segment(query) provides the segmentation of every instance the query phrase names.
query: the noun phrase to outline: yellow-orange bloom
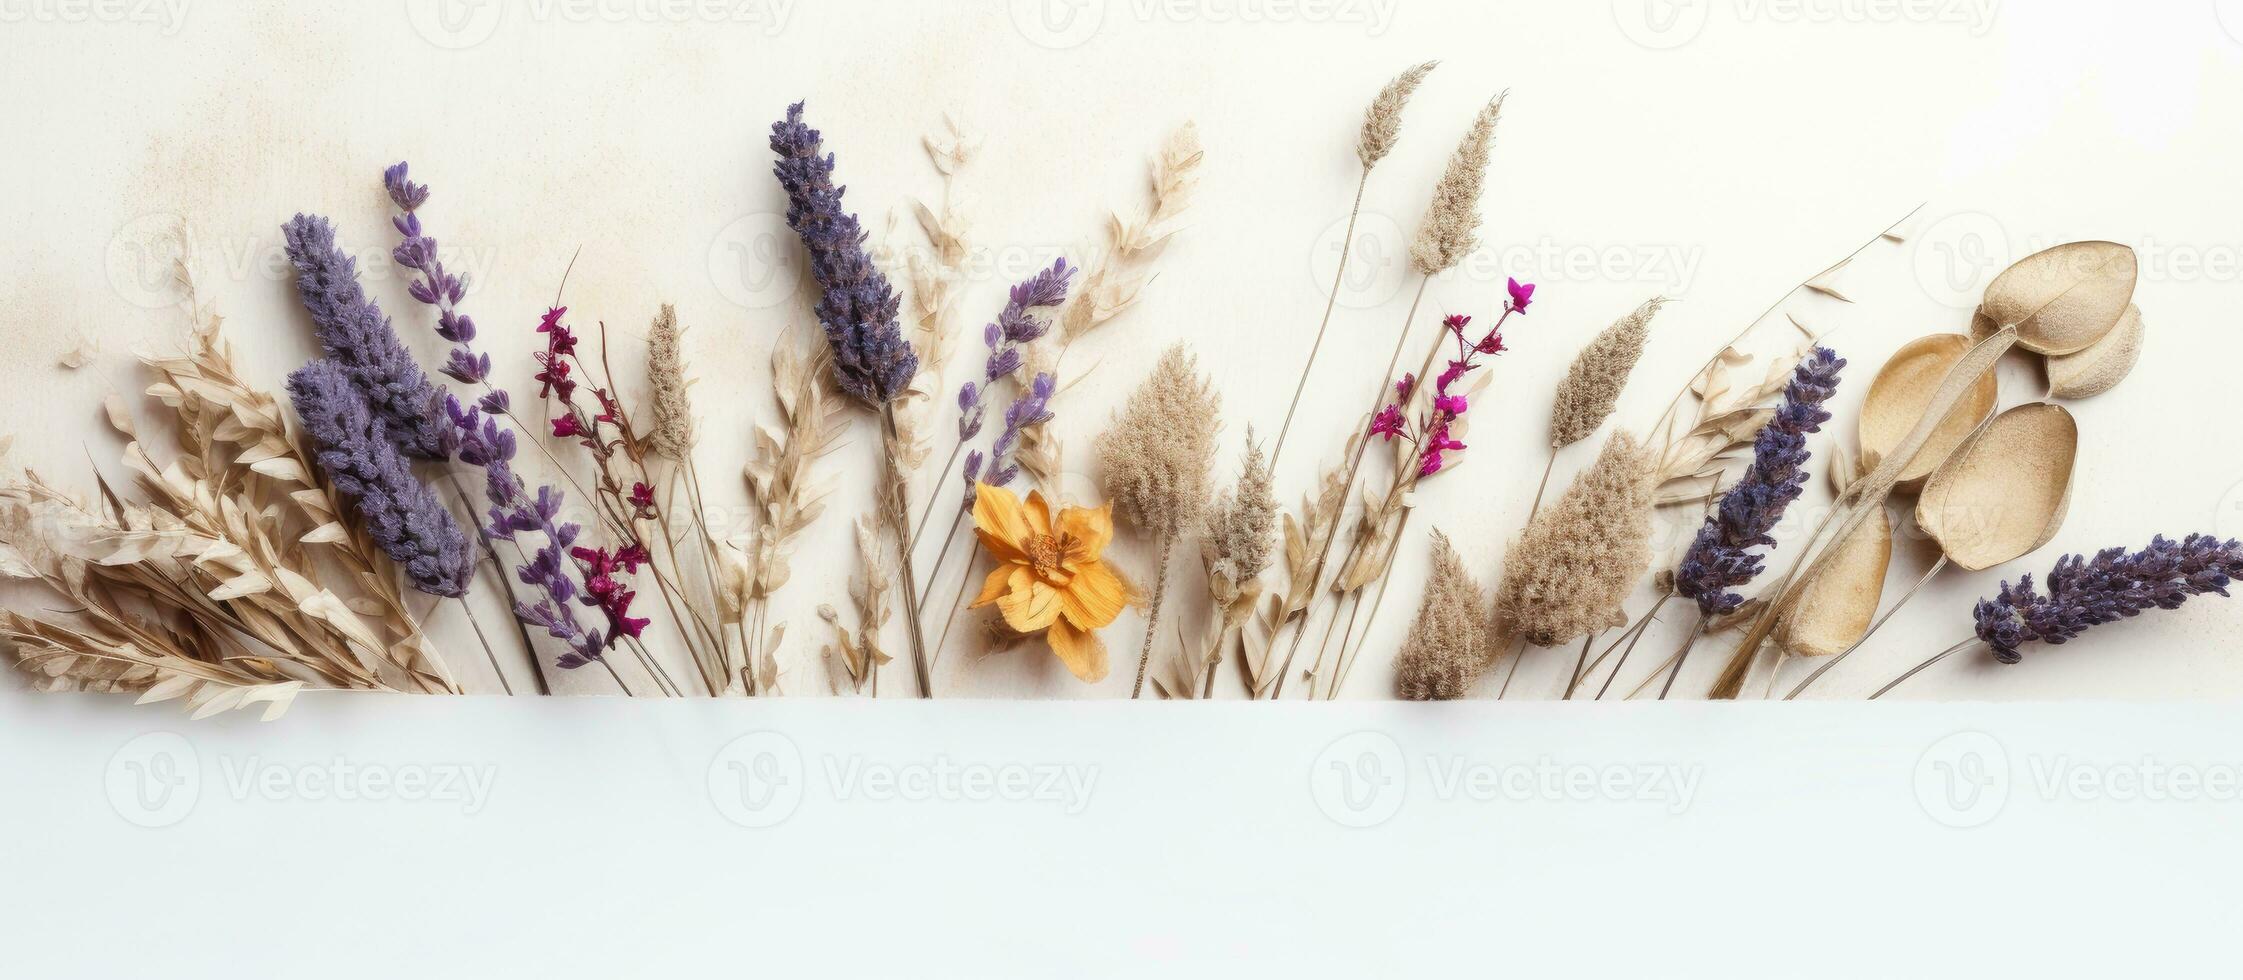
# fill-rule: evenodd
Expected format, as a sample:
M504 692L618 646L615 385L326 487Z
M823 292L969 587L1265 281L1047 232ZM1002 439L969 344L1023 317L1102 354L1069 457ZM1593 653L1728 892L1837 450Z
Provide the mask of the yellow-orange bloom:
M1044 633L1055 655L1082 681L1097 682L1108 674L1107 650L1094 631L1111 623L1131 600L1131 587L1100 559L1113 534L1110 504L1096 509L1063 507L1055 521L1046 500L1031 490L1025 505L1010 490L985 484L977 485L974 512L977 538L997 563L971 607L978 608L994 602L1008 628L1022 634Z

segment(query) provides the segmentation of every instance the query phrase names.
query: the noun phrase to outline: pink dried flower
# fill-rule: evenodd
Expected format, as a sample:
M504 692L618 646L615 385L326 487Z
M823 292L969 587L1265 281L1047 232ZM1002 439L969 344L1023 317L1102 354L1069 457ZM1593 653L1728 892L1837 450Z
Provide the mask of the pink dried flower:
M1510 296L1510 311L1523 314L1531 302L1536 287L1532 284L1522 284L1514 278L1508 278L1507 288Z

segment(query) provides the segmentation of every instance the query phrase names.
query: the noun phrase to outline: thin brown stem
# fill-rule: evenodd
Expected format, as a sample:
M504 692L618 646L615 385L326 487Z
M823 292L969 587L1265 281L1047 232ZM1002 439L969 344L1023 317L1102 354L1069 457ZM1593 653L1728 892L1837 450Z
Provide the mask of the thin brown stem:
M900 495L903 488L902 477L894 472L896 460L888 448L900 444L900 435L892 403L884 403L880 408L885 433L883 453L892 475L889 485L881 488L880 492L891 515L897 537L900 575L908 618L914 669L921 698L932 698L930 665L924 638L915 568L909 544L912 538L907 507Z
M1910 669L1872 694L1868 699L1876 700L1910 678L1950 656L1979 642L1977 637L1973 636L1930 658Z
M1410 334L1410 329L1431 278L1422 275L1399 333L1388 365L1379 377L1372 402L1364 417L1366 421L1358 426L1358 432L1368 428L1368 419L1376 415L1385 400L1389 383ZM1304 615L1301 627L1297 628L1272 693L1272 701L1282 694L1282 688L1305 634L1306 620ZM1368 449L1369 438L1359 437L1352 455L1344 482L1350 493ZM1336 526L1332 533L1327 534L1315 560L1305 572L1315 580L1320 580L1332 546L1339 535Z
M1695 644L1702 634L1707 617L1701 610L1685 638L1684 643L1673 659L1658 699L1662 701L1667 698L1679 674Z
M1865 633L1844 650L1827 660L1811 673L1786 695L1784 700L1796 699L1803 691L1825 673L1851 654L1876 633L1879 628L1927 583L1948 564L1949 558L1943 553L1933 565L1883 613L1871 624Z
M1341 244L1341 254L1324 311L1280 430L1270 455L1269 464L1273 471L1281 455L1290 426L1318 355L1336 304L1337 293L1343 283L1355 227L1359 216L1370 170L1367 166L1361 175Z
M1553 472L1558 449L1553 446L1547 457L1545 469L1542 475L1532 504L1530 508L1529 521L1537 514Z
M1671 591L1663 595L1648 613L1622 639L1626 639L1626 647L1621 650L1621 655L1597 693L1595 700L1601 700L1625 665L1627 658L1655 619L1657 613L1662 606L1675 596ZM1600 654L1599 661L1612 650L1608 647L1604 654ZM1594 670L1596 664L1591 664L1589 669ZM1620 640L1615 640L1614 646L1618 646Z
M1170 561L1174 540L1173 536L1162 542L1159 553L1154 590L1149 601L1145 635L1141 650L1139 663L1131 696L1132 700L1140 697L1148 670L1167 581Z
M943 495L943 487L947 481L940 476L949 473L955 465L965 446L965 440L961 439L957 441L942 467L936 471L938 476L933 482L933 490L922 511L917 528L909 544L915 550L919 542L919 538L931 521L933 512Z
M1561 700L1571 700L1583 677L1587 666L1588 655L1596 635L1593 632L1584 636L1581 651L1571 677Z

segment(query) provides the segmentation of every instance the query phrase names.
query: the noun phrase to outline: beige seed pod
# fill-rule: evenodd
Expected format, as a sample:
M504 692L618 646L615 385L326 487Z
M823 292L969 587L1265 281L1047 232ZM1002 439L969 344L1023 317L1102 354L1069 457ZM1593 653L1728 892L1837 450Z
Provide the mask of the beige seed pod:
M2108 390L2123 380L2139 359L2144 332L2142 317L2138 307L2130 305L2116 327L2088 348L2073 354L2050 357L2047 362L2051 397L2067 399L2085 399Z
M1953 366L1974 346L1971 339L1960 334L1935 334L1911 341L1890 357L1871 383L1856 424L1865 467L1872 467L1896 448L1918 424ZM1914 460L1902 470L1897 486L1913 490L1940 465L1996 407L1999 385L1995 373L1986 372L1971 386L1934 431Z
M1918 501L1917 523L1935 540L1953 563L1967 570L1980 570L2021 558L2051 540L2066 516L2078 439L2077 425L2068 411L2054 404L2036 403L2015 407L1997 416L1929 478Z
M1643 351L1650 322L1666 300L1655 296L1598 334L1577 356L1558 388L1553 402L1552 447L1562 448L1589 436L1611 413Z

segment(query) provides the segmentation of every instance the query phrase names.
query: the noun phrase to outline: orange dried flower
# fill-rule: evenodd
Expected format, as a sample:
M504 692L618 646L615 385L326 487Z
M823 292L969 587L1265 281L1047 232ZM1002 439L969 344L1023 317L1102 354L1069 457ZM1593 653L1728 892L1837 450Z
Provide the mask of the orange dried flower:
M997 563L971 607L995 604L1009 630L1023 635L1042 633L1056 656L1082 681L1095 683L1107 676L1109 665L1106 648L1094 631L1110 624L1133 599L1133 590L1101 557L1113 534L1110 503L1095 509L1064 507L1055 518L1040 492L1030 491L1025 504L1011 490L983 483L977 486L973 513L977 538Z

